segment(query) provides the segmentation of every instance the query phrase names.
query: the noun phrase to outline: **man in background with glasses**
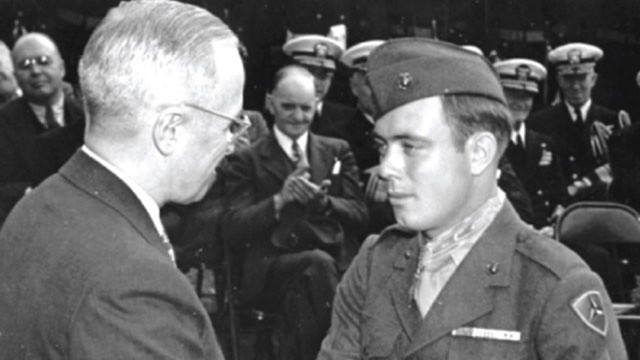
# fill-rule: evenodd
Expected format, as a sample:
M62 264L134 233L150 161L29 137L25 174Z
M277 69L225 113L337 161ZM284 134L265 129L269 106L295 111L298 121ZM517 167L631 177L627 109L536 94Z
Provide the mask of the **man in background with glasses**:
M203 9L171 0L125 2L110 11L92 35L80 60L79 71L87 117L85 144L59 171L21 200L9 216L0 234L0 272L3 276L0 294L0 357L40 359L223 359L222 354L209 318L191 285L175 266L173 251L160 220L159 209L167 202L188 203L201 199L214 181L216 165L233 147L233 143L246 128L246 122L235 117L242 109L244 75L236 38L224 23Z
M32 187L44 178L57 170L73 151L81 145L84 120L81 105L74 98L63 91L65 64L54 41L43 33L31 33L23 36L16 41L11 54L15 78L24 95L13 100L0 110L0 213L0 224L28 188ZM53 136L43 134L55 132ZM64 127L71 129L58 130Z

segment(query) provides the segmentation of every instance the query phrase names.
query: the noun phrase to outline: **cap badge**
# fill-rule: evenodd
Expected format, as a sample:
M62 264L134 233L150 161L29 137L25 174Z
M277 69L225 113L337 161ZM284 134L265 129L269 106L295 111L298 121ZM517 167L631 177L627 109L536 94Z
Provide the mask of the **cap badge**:
M519 81L527 81L532 71L530 67L526 65L521 65L516 68L516 76Z
M405 90L410 86L413 81L413 79L410 73L406 72L398 74L398 86L401 90Z
M574 50L569 51L567 56L570 65L576 65L580 63L581 57L581 51L577 49L572 49Z
M317 57L326 58L328 54L328 50L329 50L327 45L323 43L317 43L314 47L314 52Z

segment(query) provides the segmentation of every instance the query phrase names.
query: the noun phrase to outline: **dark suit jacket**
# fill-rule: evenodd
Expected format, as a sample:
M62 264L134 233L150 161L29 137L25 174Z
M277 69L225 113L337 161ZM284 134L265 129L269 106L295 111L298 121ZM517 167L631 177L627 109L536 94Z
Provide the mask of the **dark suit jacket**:
M123 182L84 153L79 151L61 170L20 201L10 215L0 233L0 271L2 278L0 289L0 357L8 359L223 359L208 316L189 282L174 266L149 216L138 199Z
M64 105L64 113L66 125L70 130L56 129L54 133L63 135L54 135L50 138L41 139L48 132L39 121L25 98L18 98L7 104L0 111L0 224L14 205L23 195L27 187L36 185L47 176L58 170L58 166L54 168L52 162L59 166L64 162L62 158L66 156L65 161L68 157L82 142L84 123L84 116L80 104L71 97L66 95Z
M549 219L557 205L565 205L568 199L567 184L564 178L562 166L553 140L549 137L533 130L527 129L525 133L525 149L521 153L511 141L506 151L506 154L515 172L527 191L532 202L533 210L532 224L538 228L550 225Z
M339 285L334 303L331 327L317 359L446 359L605 359L602 355L607 350L612 359L626 359L618 324L602 282L576 255L558 242L540 235L518 219L510 204L506 204L457 268L423 319L410 291L417 267L419 254L419 238L413 233L394 227L387 229L378 237L373 236L366 241ZM591 328L576 313L571 304L588 290L601 293L607 324L605 337ZM452 331L465 328L478 328L521 333L520 341L506 341L485 337L455 336Z
M356 112L355 108L350 107L324 99L321 112L319 115L317 112L311 125L310 130L312 133L325 136L341 138L344 139L344 132L348 124L353 118Z
M230 208L222 224L224 237L235 249L244 248L244 261L242 285L242 295L249 300L263 289L267 269L271 260L283 252L270 243L270 236L280 221L276 217L273 196L280 191L286 178L293 170L293 165L278 144L274 135L269 135L248 148L230 156L225 181L225 186ZM328 178L333 179L329 197L331 212L327 215L341 222L346 234L345 245L345 256L337 261L347 265L357 250L359 236L364 229L368 220L367 210L362 199L362 193L358 186L358 170L353 156L346 142L341 140L323 137L310 133L307 152L311 169L311 181L317 184ZM332 177L331 172L336 160L342 161L339 176ZM298 204L289 204L282 209L282 214Z
M528 127L532 130L538 131L549 136L555 141L563 165L565 178L569 183L587 176L593 185L582 200L607 200L606 186L593 171L598 167L607 163L609 159L597 158L593 155L590 144L589 131L590 125L595 121L599 121L606 125L612 125L614 131L619 131L617 113L599 105L592 104L585 120L584 130L580 133L576 133L571 116L564 103L560 103L551 107L541 110L531 115L527 122Z

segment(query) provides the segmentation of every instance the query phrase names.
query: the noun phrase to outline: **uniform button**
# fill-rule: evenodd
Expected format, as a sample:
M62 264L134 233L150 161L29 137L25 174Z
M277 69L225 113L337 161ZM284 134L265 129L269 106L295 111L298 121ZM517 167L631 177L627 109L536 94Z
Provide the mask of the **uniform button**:
M573 156L569 156L569 161L573 162L574 160L575 162L575 158Z
M547 208L550 204L549 201L545 201L544 203Z
M578 179L578 174L574 173L572 175L572 179L574 180Z
M544 148L548 147L547 146L546 143L542 142L544 143L541 143L541 147Z
M499 263L492 263L487 265L487 272L492 275L496 274L499 270Z
M539 189L537 192L537 195L542 195L543 194L543 190Z
M404 253L404 257L407 259L409 259L411 257L412 253L410 250L408 250Z

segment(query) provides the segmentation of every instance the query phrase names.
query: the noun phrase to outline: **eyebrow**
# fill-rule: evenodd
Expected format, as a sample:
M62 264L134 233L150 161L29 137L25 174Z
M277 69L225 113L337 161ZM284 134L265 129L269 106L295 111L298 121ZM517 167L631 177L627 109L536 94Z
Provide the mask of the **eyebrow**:
M397 134L393 136L389 139L388 140L383 137L376 132L373 132L373 138L377 140L384 141L395 140L396 141L407 140L414 141L430 142L432 141L428 138L423 136L418 136L410 134L404 133Z

